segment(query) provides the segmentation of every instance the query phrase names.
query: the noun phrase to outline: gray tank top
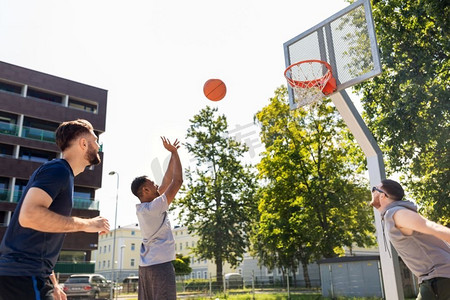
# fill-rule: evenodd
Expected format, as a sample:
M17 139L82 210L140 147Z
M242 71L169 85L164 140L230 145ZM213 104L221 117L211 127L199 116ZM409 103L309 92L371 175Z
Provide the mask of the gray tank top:
M382 216L384 221L385 231L394 247L397 251L399 255L408 267L419 279L419 283L425 280L437 277L445 277L450 278L450 244L431 235L420 233L414 231L412 235L408 236L403 234L395 225L393 217L396 212L401 209L409 209L417 212L416 207L411 201L396 201L388 206Z

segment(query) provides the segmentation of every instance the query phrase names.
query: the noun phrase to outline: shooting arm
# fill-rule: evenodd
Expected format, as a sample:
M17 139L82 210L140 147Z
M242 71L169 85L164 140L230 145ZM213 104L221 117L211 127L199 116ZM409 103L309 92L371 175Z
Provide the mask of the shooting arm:
M172 152L168 167L164 176L161 184L159 188L159 193L162 194L166 191L170 183L172 182L173 178L173 174L174 156Z
M173 169L172 180L167 188L164 193L166 196L169 205L172 202L175 197L176 194L180 188L183 182L182 173L182 168L179 156L177 152L176 151L172 153L173 163Z
M29 189L26 195L19 213L19 222L22 227L30 228L38 231L58 233L82 231L91 232L105 232L109 231L109 224L107 220L102 217L96 217L92 219L84 219L76 217L66 216L61 215L49 210L48 208L51 204L53 200L44 190L34 187Z

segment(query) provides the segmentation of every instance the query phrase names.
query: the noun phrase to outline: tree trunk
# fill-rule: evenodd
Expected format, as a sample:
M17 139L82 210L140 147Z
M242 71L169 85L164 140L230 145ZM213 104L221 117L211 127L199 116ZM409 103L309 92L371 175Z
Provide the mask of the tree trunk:
M311 283L308 270L308 263L304 261L302 261L302 266L303 272L305 283L305 287L307 288L311 288Z
M223 288L223 272L222 259L220 258L216 258L216 278L218 286L218 287L221 291Z

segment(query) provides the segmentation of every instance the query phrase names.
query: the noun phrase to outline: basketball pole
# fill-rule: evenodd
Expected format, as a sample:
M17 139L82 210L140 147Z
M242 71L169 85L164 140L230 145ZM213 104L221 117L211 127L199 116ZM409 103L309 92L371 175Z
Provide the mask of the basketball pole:
M386 178L382 153L373 136L367 127L350 98L344 89L330 96L334 104L348 127L365 154L368 166L370 186L375 186L379 184ZM395 250L389 241L383 235L380 213L374 208L376 232L381 264L384 293L385 300L404 300L404 295L397 252Z

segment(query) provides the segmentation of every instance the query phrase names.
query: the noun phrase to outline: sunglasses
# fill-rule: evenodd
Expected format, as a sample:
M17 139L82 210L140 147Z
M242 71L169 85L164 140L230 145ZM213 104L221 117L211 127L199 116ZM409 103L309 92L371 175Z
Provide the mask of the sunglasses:
M380 192L381 193L385 194L386 197L388 197L387 193L382 190L381 190L374 186L373 188L372 186L372 193L376 191Z

